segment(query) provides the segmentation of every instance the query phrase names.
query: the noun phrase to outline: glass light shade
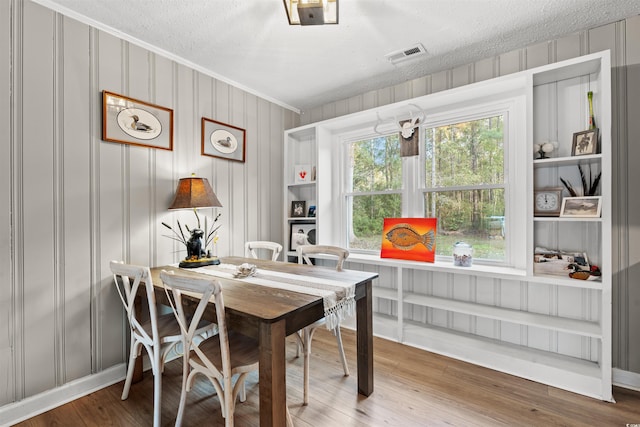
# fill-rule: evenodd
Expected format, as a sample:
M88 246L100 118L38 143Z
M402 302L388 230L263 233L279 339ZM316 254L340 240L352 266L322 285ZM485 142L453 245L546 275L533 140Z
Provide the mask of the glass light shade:
M290 25L311 25L338 24L338 0L283 0Z

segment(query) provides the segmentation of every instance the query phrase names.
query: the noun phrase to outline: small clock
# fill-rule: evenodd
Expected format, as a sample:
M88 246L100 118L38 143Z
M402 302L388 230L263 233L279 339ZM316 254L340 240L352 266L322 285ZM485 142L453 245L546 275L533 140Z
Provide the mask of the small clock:
M557 188L546 188L534 190L534 216L559 216L560 214L562 202L562 187Z

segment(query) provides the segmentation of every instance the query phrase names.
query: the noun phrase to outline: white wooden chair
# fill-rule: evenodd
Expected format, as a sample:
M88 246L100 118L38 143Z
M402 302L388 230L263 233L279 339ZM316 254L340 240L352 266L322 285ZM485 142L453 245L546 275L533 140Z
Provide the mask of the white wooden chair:
M301 245L296 248L299 264L312 264L311 255L330 255L337 258L336 271L342 271L343 263L349 255L348 250L337 246L317 245ZM323 318L306 327L302 330L297 332L298 344L299 343L297 357L301 346L304 356L304 381L303 404L307 406L308 402L309 374L309 360L311 352L311 344L314 333L318 327L323 326L327 320ZM339 323L333 330L336 339L341 360L345 376L349 376L349 371L341 337L340 326Z
M245 243L245 257L251 257L256 259L260 258L257 250L262 249L271 251L271 260L276 262L278 258L284 247L278 243L269 241L249 241Z
M191 352L183 352L183 380L179 408L175 425L180 426L185 412L186 394L191 389L195 377L199 374L204 375L214 387L219 398L226 427L233 427L235 403L238 393L244 401L244 382L247 374L259 368L259 345L256 340L235 332L227 330L223 297L221 286L216 279L187 277L162 271L160 276L168 293L171 291L173 298L169 297L176 318L181 326L185 348L192 348ZM218 333L195 345L194 338L196 327L212 297L215 303ZM185 292L198 297L199 301L190 321L183 308L182 297ZM287 425L292 425L287 407ZM237 375L234 385L232 378Z
M162 386L162 376L165 360L170 351L183 341L180 328L173 314L158 315L152 278L148 267L126 264L116 261L110 261L110 268L113 274L114 282L126 313L130 329L130 353L126 378L121 400L127 399L131 386L135 362L144 347L149 357L151 367L154 378L154 427L160 426L161 416ZM146 298L149 314L149 320L138 319L134 305L135 297L142 282L146 292ZM202 323L195 333L199 335L213 333L216 325L209 323Z

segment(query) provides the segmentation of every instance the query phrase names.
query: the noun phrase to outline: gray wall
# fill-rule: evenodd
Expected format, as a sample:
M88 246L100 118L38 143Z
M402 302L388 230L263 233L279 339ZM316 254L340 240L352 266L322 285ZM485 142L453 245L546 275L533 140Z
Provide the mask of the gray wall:
M178 179L194 173L208 178L223 205L218 255L241 254L246 239L282 240L282 150L283 130L297 125L296 113L26 0L1 0L0 5L0 138L3 154L0 158L0 406L55 388L126 361L125 327L118 297L113 290L108 264L113 259L154 266L177 261L183 254L174 253L178 247L166 237L161 221L173 223L180 218L193 225L193 212L167 212ZM101 90L111 91L174 109L174 150L168 151L101 141ZM200 120L203 116L246 129L247 143L246 164L200 156ZM213 209L203 213L213 217Z
M613 304L613 366L622 370L640 373L640 327L640 299L640 199L637 188L634 184L640 181L640 74L640 16L630 18L559 39L525 47L517 50L452 69L448 69L400 84L333 102L302 113L301 120L302 124L312 123L468 84L607 49L611 50L612 63L613 171L613 201L614 205L613 232L614 261Z

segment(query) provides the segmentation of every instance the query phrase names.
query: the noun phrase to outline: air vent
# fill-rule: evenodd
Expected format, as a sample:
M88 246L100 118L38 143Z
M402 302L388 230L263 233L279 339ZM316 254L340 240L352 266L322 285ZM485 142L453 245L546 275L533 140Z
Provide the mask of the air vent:
M419 43L414 46L401 50L390 53L384 56L393 64L396 64L403 61L420 57L427 54L426 50L422 44Z

